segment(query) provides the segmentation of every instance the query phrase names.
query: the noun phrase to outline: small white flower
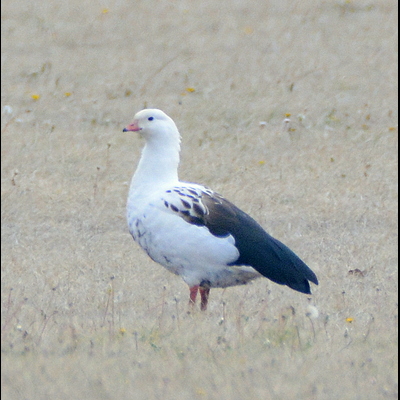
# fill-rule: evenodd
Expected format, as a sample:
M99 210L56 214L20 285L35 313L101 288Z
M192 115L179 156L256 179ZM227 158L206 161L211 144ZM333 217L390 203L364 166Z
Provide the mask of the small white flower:
M307 316L312 319L314 319L318 318L319 314L318 310L315 306L309 305L307 307L306 317Z
M13 110L11 106L7 105L6 104L3 108L3 113L6 114L12 114L13 112Z

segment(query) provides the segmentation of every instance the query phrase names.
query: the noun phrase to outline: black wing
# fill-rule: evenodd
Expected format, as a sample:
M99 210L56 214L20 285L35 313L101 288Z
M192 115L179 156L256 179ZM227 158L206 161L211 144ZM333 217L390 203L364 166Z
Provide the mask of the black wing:
M188 184L182 187L178 186L165 192L165 197L162 199L166 208L179 215L189 223L207 227L211 233L217 237L233 236L235 240L235 245L239 251L240 257L229 265L243 265L252 267L264 276L279 284L286 285L295 290L307 294L311 294L309 281L318 284L317 278L313 271L291 250L285 245L270 235L253 219L233 204L218 194L207 188L196 185Z
M314 272L291 250L285 245L270 235L253 219L230 202L219 195L214 193L210 195L204 192L201 200L207 210L201 219L206 227L216 236L223 236L232 235L235 240L235 246L239 249L240 257L231 265L244 265L252 267L264 276L277 283L289 286L291 288L302 293L311 294L309 281L318 284L318 280Z

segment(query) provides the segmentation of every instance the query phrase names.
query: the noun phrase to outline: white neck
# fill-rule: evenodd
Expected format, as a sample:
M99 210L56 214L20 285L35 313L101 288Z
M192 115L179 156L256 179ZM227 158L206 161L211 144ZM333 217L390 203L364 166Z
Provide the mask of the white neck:
M156 190L161 186L170 184L175 185L178 181L178 171L180 146L177 142L163 143L162 147L155 141L149 140L146 144L142 151L142 155L135 173L131 182L129 194L129 203L136 198L147 194L151 191Z

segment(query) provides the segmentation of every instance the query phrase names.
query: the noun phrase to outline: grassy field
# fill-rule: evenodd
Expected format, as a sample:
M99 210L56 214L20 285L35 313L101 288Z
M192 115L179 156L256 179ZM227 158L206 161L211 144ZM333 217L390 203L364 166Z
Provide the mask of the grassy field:
M397 0L280 1L99 1L39 2L6 0L2 2L2 146L1 150L2 238L1 320L2 330L2 392L5 400L68 399L146 399L181 400L394 399L398 397L397 362L397 250L397 144ZM129 182L144 143L132 133L121 133L137 111L147 106L162 109L174 119L183 137L180 178L209 185L252 215L267 231L291 247L317 273L320 283L309 297L261 278L248 286L212 290L207 312L188 309L188 289L182 280L151 261L133 241L126 228L125 205Z

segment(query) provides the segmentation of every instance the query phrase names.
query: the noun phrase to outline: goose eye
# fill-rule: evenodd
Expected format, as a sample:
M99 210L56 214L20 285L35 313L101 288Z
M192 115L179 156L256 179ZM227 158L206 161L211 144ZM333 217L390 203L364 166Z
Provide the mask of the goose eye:
M148 120L150 121L154 120L154 117L149 117Z

